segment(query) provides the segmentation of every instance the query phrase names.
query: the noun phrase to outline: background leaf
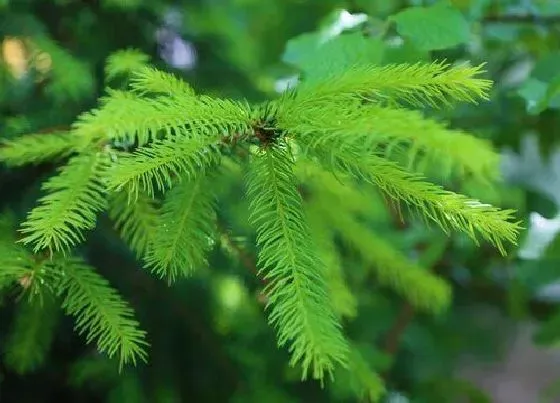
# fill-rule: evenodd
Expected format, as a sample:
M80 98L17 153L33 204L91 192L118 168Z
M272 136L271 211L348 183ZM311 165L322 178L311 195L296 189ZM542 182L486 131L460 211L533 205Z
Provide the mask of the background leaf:
M470 35L470 31L468 23L460 12L443 2L427 7L413 7L400 12L390 18L396 23L397 32L408 40L415 44L419 49L426 50L438 50L452 47L468 42Z

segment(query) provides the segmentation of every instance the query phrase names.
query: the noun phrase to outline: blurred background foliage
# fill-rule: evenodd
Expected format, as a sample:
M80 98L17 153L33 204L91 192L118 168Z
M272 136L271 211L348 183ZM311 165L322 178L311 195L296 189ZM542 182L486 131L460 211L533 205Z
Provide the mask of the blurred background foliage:
M212 257L211 270L169 287L142 270L103 217L81 252L130 300L151 340L150 363L118 374L115 363L100 355L72 331L72 323L47 302L44 312L22 303L13 305L14 294L0 294L0 402L343 402L366 401L380 390L376 378L371 376L370 367L386 380L385 402L491 402L491 396L458 374L467 363L501 360L520 323L538 323L532 340L539 346L555 346L560 339L560 238L560 151L560 0L380 0L0 0L0 137L67 129L79 113L95 106L107 82L120 80L119 72L105 67L107 59L118 50L135 48L147 54L156 66L177 73L202 92L257 101L281 92L299 76L316 77L335 67L328 64L331 52L346 52L348 65L359 60L379 64L443 60L486 64L486 76L496 82L489 102L426 112L493 142L502 155L502 182L494 187L466 179L445 185L501 207L517 209L526 228L519 247L504 258L486 245L477 246L458 235L449 236L412 223L398 223L382 201L368 208L377 209L384 236L412 259L443 276L454 286L454 306L438 317L426 316L376 284L367 268L350 253L343 263L352 292L345 304L356 308L345 313L346 328L366 361L353 378L342 372L322 390L315 382L300 383L298 371L287 367L287 353L276 348L274 336L262 313L261 285L254 276L254 251L250 243L225 231ZM21 218L36 202L41 181L56 169L50 163L14 170L0 167L0 206ZM242 189L233 189L228 188L230 202L223 211L241 229L247 219L236 208ZM557 402L554 373L546 399ZM145 63L132 54L114 65Z

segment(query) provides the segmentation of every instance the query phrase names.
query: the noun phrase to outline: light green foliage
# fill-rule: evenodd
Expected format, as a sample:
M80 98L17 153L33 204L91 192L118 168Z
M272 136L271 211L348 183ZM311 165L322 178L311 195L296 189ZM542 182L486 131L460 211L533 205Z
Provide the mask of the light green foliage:
M219 156L214 146L219 141L217 136L198 137L190 136L179 136L152 143L150 147L143 148L130 155L119 155L119 163L111 173L109 180L109 188L118 189L126 185L130 187L130 191L134 194L140 190L144 191L149 195L154 195L156 191L164 191L172 187L174 179L181 176L188 178L210 166Z
M206 256L210 248L213 237L215 220L214 203L214 194L211 184L211 179L200 172L191 180L184 180L166 194L165 200L162 206L158 225L152 236L145 259L147 267L154 271L159 277L166 278L171 283L178 277L188 276L198 268L207 265Z
M493 178L497 157L486 143L395 105L434 106L459 101L475 102L486 97L491 82L477 77L482 67L452 66L442 63L376 66L366 58L340 68L326 69L320 79L307 79L275 100L258 104L200 95L174 75L148 67L129 67L131 54L121 53L109 61L109 72L132 71L127 90L110 90L97 109L81 114L71 131L80 141L80 147L59 147L63 150L74 149L77 153L61 171L42 186L46 192L22 226L24 244L31 244L35 253L49 248L62 283L60 288L66 312L77 317L77 329L109 356L118 355L121 365L146 358L144 335L133 318L131 310L102 277L78 258L62 260L56 255L83 241L85 231L94 227L97 214L109 207L109 215L126 243L156 275L171 282L205 265L215 240L216 197L215 178L235 180L240 174L228 171L232 166L246 168L250 218L258 249L257 271L263 276L269 323L276 329L278 345L288 347L291 364L300 366L304 374L322 381L339 367L352 368L368 396L376 398L381 393L375 376L353 360L339 320L356 316L357 303L347 284L335 238L343 239L376 274L380 284L392 289L415 306L428 312L439 312L449 305L450 293L447 284L408 259L366 224L385 217L375 189L416 209L421 217L432 220L444 229L461 230L476 240L479 235L505 253L504 241L515 242L519 226L510 210L501 210L441 188L414 172L419 167L412 162L434 159L462 175L471 173L478 179ZM24 161L24 157L13 157L7 144L2 161ZM408 171L392 160L410 162ZM461 151L477 157L478 161L468 160ZM336 202L345 207L339 211L331 207ZM37 138L30 136L26 140L31 147Z
M194 91L187 82L170 73L146 66L145 68L139 69L132 75L130 87L134 91L142 95L147 93L162 94L178 98L186 96L187 97L194 95Z
M288 343L291 354L291 364L301 363L304 379L309 371L314 378L322 379L325 373L332 373L336 364L345 364L348 348L328 297L323 263L313 250L311 238L302 213L302 202L296 188L297 183L294 174L290 155L286 146L280 145L263 151L254 157L253 168L248 179L248 192L250 200L251 220L257 231L257 244L260 248L259 255L259 264L269 282L266 290L270 305L269 321L277 330L279 334L278 344L282 346Z
M334 310L339 317L347 317L352 318L357 315L357 301L355 296L350 289L347 284L344 277L344 271L341 266L342 262L337 252L333 237L327 222L325 221L321 211L306 203L305 210L311 233L318 255L321 256L326 268L326 279L329 289L329 294Z
M416 166L419 170L428 163L434 164L443 176L448 176L452 172L456 172L461 176L472 173L478 181L497 177L499 156L492 148L490 143L457 130L450 130L441 123L425 118L418 112L402 109L390 109L374 105L363 107L348 105L348 109L334 104L331 108L306 113L286 124L287 128L294 133L310 134L304 141L310 147L339 145L356 147L389 157L404 154L405 163L410 166Z
M57 307L53 298L50 296L41 300L34 299L30 301L26 300L20 301L17 307L16 316L11 329L9 337L7 341L4 362L17 373L22 375L33 371L44 362L52 341L59 314Z
M114 53L108 57L105 67L106 80L110 81L119 76L124 76L136 71L140 70L148 64L149 60L149 56L138 50L134 49L125 49Z
M518 222L513 222L513 210L501 210L495 207L443 189L439 186L425 181L420 175L408 172L402 169L396 164L384 158L371 154L365 154L355 147L351 147L327 150L317 147L315 150L320 159L334 170L350 174L376 186L393 198L403 201L420 212L422 216L435 222L444 230L452 229L463 231L476 242L477 234L496 246L502 254L506 253L502 241L514 242L520 227Z
M5 288L9 288L16 285L26 295L26 299L30 301L42 301L45 292L51 292L52 288L55 283L52 273L46 268L41 259L38 259L29 252L23 245L16 243L16 223L15 218L8 213L0 214L0 266L2 269L0 272L0 289Z
M139 259L146 253L150 240L157 225L158 213L153 199L144 193L139 193L133 203L131 202L129 192L122 190L123 191L111 193L109 197L109 216L113 221L121 236Z
M132 92L111 91L109 97L105 98L101 108L82 115L74 127L80 132L91 133L104 133L111 139L133 143L137 141L140 145L144 145L155 138L158 134L177 135L193 132L203 135L222 135L231 130L242 130L247 128L248 120L248 114L244 106L232 101L223 101L204 96L198 97L193 96L189 93L185 93L178 97L161 96L152 98L144 98ZM153 83L143 87L136 86L135 89L143 88L147 91L153 91Z
M96 338L84 349L69 340L67 323L57 328L57 355L48 354L21 388L5 354L1 400L48 402L61 388L74 396L94 395L99 401L147 401L326 402L410 402L492 401L467 382L451 375L484 353L484 362L494 359L514 330L504 322L537 321L536 342L556 346L560 329L554 283L559 277L557 251L534 260L537 230L557 225L558 184L556 170L559 119L559 0L380 0L287 0L111 0L0 1L0 209L9 208L16 217L6 230L0 222L0 343L2 352L26 361L35 351L9 349L26 302L45 303L61 281L60 253L24 244L17 229L42 193L39 184L70 158L98 151L106 162L98 177L107 203L96 211L95 230L77 229L65 221L56 238L78 233L82 241L63 253L81 257L131 302L148 331L150 364L117 372L118 351L112 359L96 351ZM290 341L277 351L274 344L283 329L270 329L265 318L275 309L264 275L277 267L258 263L255 226L251 226L243 178L262 168L266 153L286 144L292 194L299 198L296 228L308 229L298 255L316 256L320 262L297 261L297 269L309 277L321 266L321 292L326 293L335 322L341 322L348 350L325 389L316 388L312 380L298 386L302 361L288 368ZM522 161L498 165L503 147L524 150L518 139L529 132L539 139L535 154L550 154L550 172L523 176L528 187L539 187L544 193L527 192L522 183L511 186L512 169L532 166ZM292 273L277 237L262 237L259 243L278 253L278 274ZM521 228L514 222L532 213L519 250L512 244ZM188 201L203 202L217 197L201 214L186 214ZM20 344L31 346L43 323L32 322ZM299 311L283 310L284 317L303 322ZM106 301L95 300L90 305L101 312ZM100 316L104 329L115 328ZM519 211L503 212L485 204ZM219 225L218 235L213 233L215 215Z
M102 180L108 162L105 154L93 151L72 158L59 174L45 182L42 189L48 193L39 200L39 205L28 214L27 219L22 225L21 232L25 235L22 241L26 244L32 244L35 252L46 248L52 251L65 251L83 240L83 231L91 229L95 227L97 213L106 207L105 190Z
M487 92L491 85L491 81L474 77L482 72L482 66L471 67L466 65L450 67L446 62L434 62L430 64L405 64L381 66L369 65L357 65L344 71L325 78L323 81L301 84L292 103L287 104L285 115L288 121L290 115L304 113L314 106L322 107L319 101L328 101L351 99L362 100L403 102L416 106L430 105L436 108L439 104L450 105L452 101L463 101L475 103L480 98L487 99Z
M99 351L106 353L109 357L118 356L120 367L130 363L135 364L138 360L145 361L147 357L145 348L148 344L145 340L145 331L139 329L139 323L134 319L132 310L103 277L96 273L94 269L78 258L69 258L55 261L54 265L60 270L61 282L59 289L59 295L63 298L62 307L66 313L75 317L76 321L75 327L79 334L86 334L86 342L89 343L95 340Z
M54 296L61 297L61 304L66 313L75 317L77 321L76 328L80 334L85 333L87 342L96 340L99 351L106 352L109 357L117 354L121 365L138 360L145 360L145 332L139 329L131 309L103 277L99 275L81 259L74 257L48 259L40 255L34 255L11 239L10 234L15 234L14 223L7 214L0 216L0 258L0 287L16 283L27 294L27 298L20 302L21 306L12 330L7 361L20 372L26 372L42 362L52 338L57 317Z
M66 156L73 152L74 145L72 140L77 140L77 138L73 137L68 133L45 133L25 136L14 139L0 141L0 158L6 165L14 167L29 164L38 164L45 161L61 158Z
M358 251L364 261L375 271L377 279L381 285L391 288L417 308L430 312L440 313L450 305L451 291L449 286L446 282L430 273L426 269L415 264L377 234L347 214L332 210L328 207L333 205L333 198L325 194L321 194L321 200L315 202L320 204L319 211L324 220L328 221L331 227L336 230L349 247Z
M431 7L414 7L406 9L392 16L390 20L395 22L398 33L413 43L421 49L426 50L438 50L453 47L468 41L470 37L470 29L467 21L457 9L451 7L443 2L439 2Z
M386 392L383 380L380 377L370 366L368 362L361 353L356 346L352 346L349 361L349 371L352 376L352 380L351 384L357 391L357 395L372 402L378 402Z

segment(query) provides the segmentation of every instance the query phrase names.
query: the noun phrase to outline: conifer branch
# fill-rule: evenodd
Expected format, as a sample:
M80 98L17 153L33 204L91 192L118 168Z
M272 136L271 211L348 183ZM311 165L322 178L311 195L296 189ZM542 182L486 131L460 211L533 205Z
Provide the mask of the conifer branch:
M405 155L405 161L409 166L422 165L428 161L436 161L439 173L456 171L460 174L472 174L479 179L492 179L497 176L499 156L492 148L490 143L458 130L451 130L437 122L423 117L419 112L401 109L382 108L376 105L354 108L350 104L345 108L337 105L323 110L321 114L308 113L301 116L301 120L293 118L286 128L298 138L306 136L305 142L310 146L339 147L350 146L378 153L388 157L401 156L393 151L403 152L403 146L408 149Z
M132 75L130 84L132 91L141 95L150 94L164 94L176 98L195 96L194 90L193 90L188 83L172 74L150 67L146 67L137 71Z
M309 224L310 232L319 256L321 256L326 268L326 281L329 289L328 293L330 297L333 308L339 318L345 317L354 318L357 314L357 308L358 302L354 294L346 282L337 248L334 241L334 234L332 228L325 219L323 210L317 207L314 197L305 203L305 216Z
M25 236L20 240L25 244L32 244L35 252L44 249L55 251L66 251L83 240L83 231L91 229L95 226L97 213L106 208L105 189L102 180L108 162L106 154L99 152L90 152L73 157L57 176L50 178L41 188L48 193L39 200L39 205L32 210L28 215L20 230Z
M6 343L6 351L4 360L7 366L14 370L18 374L22 375L32 371L43 363L50 347L54 334L55 327L58 321L58 314L53 296L49 294L49 297L38 300L24 300L20 302L17 308L16 315Z
M249 126L249 112L246 105L228 100L222 100L204 96L195 96L188 93L178 97L171 97L164 95L153 97L143 97L138 93L111 90L108 96L102 99L101 107L81 115L73 126L76 131L92 136L102 133L110 139L132 144L143 146L157 138L161 134L168 137L178 134L187 135L195 132L201 135L224 135L232 131L247 131ZM149 84L142 88L142 76L138 76L140 81L135 84L137 89L154 90Z
M172 187L175 179L185 178L187 180L199 174L203 174L205 170L219 159L219 155L215 146L218 137L186 136L180 136L155 142L151 146L140 148L133 155L119 154L118 159L118 164L113 167L108 178L108 185L110 189L119 189L127 185L131 194L135 195L141 190L152 196L158 191L162 192Z
M371 397L379 393L376 376L353 358L338 318L355 314L355 300L345 282L332 239L339 233L375 270L379 281L409 300L414 308L437 312L449 303L449 289L444 282L425 272L355 218L359 216L371 217L375 197L357 193L357 181L365 182L413 208L445 229L461 230L475 240L481 236L505 253L504 241L515 242L520 223L512 222L513 214L445 190L393 162L404 149L409 162L437 157L438 163L482 178L495 172L496 156L486 143L422 117L420 113L380 107L401 102L419 106L449 104L454 101L474 102L486 98L491 82L477 77L483 67L451 66L445 63L380 66L355 65L343 72L337 70L319 80L308 81L274 101L258 105L196 94L188 84L171 74L147 67L145 55L126 51L114 56L107 64L107 77L128 76L130 91L111 91L98 108L80 116L67 137L54 133L42 139L31 136L5 143L0 149L0 160L15 165L78 154L42 188L49 192L29 214L22 228L24 244L32 244L35 250L66 251L83 239L84 232L95 225L96 215L109 204L109 214L124 239L157 275L172 280L204 264L214 236L215 206L210 179L223 154L243 148L250 158L247 182L251 223L256 231L259 253L257 267L266 284L268 321L277 331L279 346L288 346L291 365L300 364L304 375L322 380L338 366L351 367ZM78 318L76 328L110 356L119 355L120 365L146 358L145 333L139 329L131 309L101 276L79 259L38 260L20 245L4 244L0 230L0 284L16 281L36 291L57 284L66 312ZM320 201L314 207L304 206L292 153L296 146L301 146L303 166L318 162L336 175L317 169L319 180L311 180L311 195ZM346 210L333 212L332 205L325 209L324 200L345 201ZM151 199L166 191L164 204L157 212ZM103 152L93 153L91 143L104 147ZM334 176L348 185L345 191ZM137 148L131 153L116 150Z
M359 150L350 147L334 149L326 149L317 147L311 152L318 156L321 161L335 171L346 173L374 185L395 199L403 201L420 212L422 217L429 219L437 224L445 231L453 229L466 233L473 241L477 242L477 235L492 243L501 253L505 255L504 241L515 243L520 226L520 222L512 222L513 210L501 210L497 208L449 191L443 190L440 186L427 182L420 176L403 170L394 163L376 155L365 154Z
M426 104L436 107L440 104L448 105L453 101L465 101L475 103L477 99L487 99L487 93L491 86L491 81L474 77L482 72L483 65L474 67L466 66L451 66L444 62L434 62L430 64L403 64L382 66L360 65L354 66L343 72L332 75L319 82L303 83L294 90L295 95L286 99L285 119L288 120L291 114L305 113L309 108L318 107L322 101L331 102L337 100L352 99L380 101L392 100L398 102L403 102L416 106L422 106Z
M118 231L123 239L135 254L138 259L145 255L156 225L158 216L156 207L153 199L146 194L141 192L137 195L135 201L131 202L130 192L126 188L118 192L109 193L109 208L108 213Z
M376 372L371 369L368 363L355 345L351 345L348 370L354 378L354 383L357 387L358 396L368 402L378 402L386 391L386 389L382 379Z
M346 364L348 348L328 297L323 264L315 253L302 212L302 201L296 190L297 183L293 173L291 158L285 146L276 146L260 152L251 163L252 167L248 182L248 193L250 200L251 220L257 232L257 244L260 248L258 263L261 271L266 272L265 279L270 280L265 290L269 298L267 305L270 309L269 322L278 330L278 346L289 344L291 355L291 364L301 363L304 379L310 371L312 378L323 379L326 374L332 374L335 364Z
M75 328L79 334L86 334L86 343L96 340L98 350L107 354L109 358L118 356L120 367L129 363L136 364L137 360L145 361L147 356L145 349L148 345L145 339L146 332L139 329L139 324L134 318L133 311L104 278L97 274L95 270L77 258L58 259L53 262L53 270L56 266L59 272L61 280L58 291L59 295L63 297L62 308L70 315L74 316L76 320Z
M347 242L348 246L358 251L366 263L372 267L380 284L391 288L418 309L434 313L438 313L449 307L451 300L451 289L445 281L431 274L426 270L410 261L401 253L370 230L347 215L340 212L333 214L332 210L322 209L323 216L337 229L340 236Z
M201 172L190 180L184 180L166 194L166 198L161 209L159 223L152 237L145 259L146 265L161 278L165 277L170 284L180 276L188 276L197 269L208 264L206 256L211 247L214 234L215 216L215 196L212 189L210 179Z
M0 140L0 162L4 163L8 166L15 167L30 164L36 165L46 161L63 158L71 154L77 145L79 139L71 133L57 132L51 133L28 135L14 139L6 140Z
M149 61L149 56L136 49L124 49L113 53L108 57L105 66L105 71L106 81L109 81L121 76L129 74L146 67Z

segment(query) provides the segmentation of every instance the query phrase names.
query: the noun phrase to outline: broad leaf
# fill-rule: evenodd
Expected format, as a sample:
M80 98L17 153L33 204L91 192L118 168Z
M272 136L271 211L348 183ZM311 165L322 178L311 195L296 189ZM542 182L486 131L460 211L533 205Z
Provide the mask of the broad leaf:
M391 20L395 22L398 33L416 45L419 49L426 50L434 50L450 48L469 41L470 31L469 26L466 20L459 11L447 5L441 3L430 7L415 7L406 9L391 17Z

